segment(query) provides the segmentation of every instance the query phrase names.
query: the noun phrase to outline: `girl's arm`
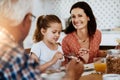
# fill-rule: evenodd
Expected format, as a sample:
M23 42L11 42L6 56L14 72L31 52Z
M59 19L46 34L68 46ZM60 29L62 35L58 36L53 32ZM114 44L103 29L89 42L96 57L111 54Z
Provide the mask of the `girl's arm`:
M42 72L46 70L46 69L54 64L55 63L51 60L52 61L47 62L44 64L39 66L40 71ZM34 59L35 61L39 63L39 58L34 54L36 53L31 52L30 55L30 57Z
M48 68L54 64L55 63L51 60L52 61L49 61L44 64L39 66L40 71L43 72Z
M34 54L36 53L31 52L30 55L30 57L34 59L35 61L39 63L39 58Z
M39 66L41 72L45 71L47 68L55 64L58 60L63 58L63 54L61 52L57 52L50 61L49 61L44 64Z

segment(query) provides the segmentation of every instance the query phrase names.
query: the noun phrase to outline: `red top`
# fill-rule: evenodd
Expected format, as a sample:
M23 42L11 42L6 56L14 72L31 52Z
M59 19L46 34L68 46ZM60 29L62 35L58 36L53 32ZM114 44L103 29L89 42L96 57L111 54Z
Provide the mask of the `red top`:
M74 35L76 35L75 32L71 32L73 33L67 34L67 36L65 36L62 42L62 48L65 55L68 55L70 53L78 53L78 52L81 47L80 43L78 41L77 37ZM99 52L99 48L101 40L101 32L98 30L97 29L93 37L93 38L88 39L90 40L89 44L90 43L89 47L90 45L89 50L90 50L89 53L89 59L88 63L93 62L93 58L96 57Z

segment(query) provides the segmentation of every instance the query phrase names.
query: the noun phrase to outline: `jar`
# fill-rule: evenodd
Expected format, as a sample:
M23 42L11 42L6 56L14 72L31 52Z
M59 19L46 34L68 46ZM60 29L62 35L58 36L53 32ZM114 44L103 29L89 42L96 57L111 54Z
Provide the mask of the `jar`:
M107 50L106 62L107 66L107 73L120 74L120 50L116 49L109 49L111 50Z

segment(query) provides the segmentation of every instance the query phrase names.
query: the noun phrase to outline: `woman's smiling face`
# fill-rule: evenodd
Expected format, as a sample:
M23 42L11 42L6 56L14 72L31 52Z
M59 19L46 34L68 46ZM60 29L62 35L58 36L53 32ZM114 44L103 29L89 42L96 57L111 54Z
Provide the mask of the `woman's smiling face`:
M71 10L71 17L73 26L77 29L79 29L86 28L89 20L91 20L89 18L85 13L83 9L79 8L75 8Z

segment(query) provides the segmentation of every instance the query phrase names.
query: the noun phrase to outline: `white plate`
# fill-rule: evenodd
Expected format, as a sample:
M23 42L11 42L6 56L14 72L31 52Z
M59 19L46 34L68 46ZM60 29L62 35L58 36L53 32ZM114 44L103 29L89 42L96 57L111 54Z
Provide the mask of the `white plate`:
M94 70L94 64L92 63L88 64L84 64L84 71L89 71Z
M93 73L95 73L94 66L94 64L92 63L88 64L84 64L84 74L83 72L82 76L87 75Z

